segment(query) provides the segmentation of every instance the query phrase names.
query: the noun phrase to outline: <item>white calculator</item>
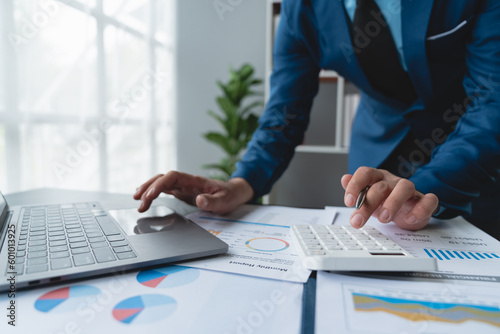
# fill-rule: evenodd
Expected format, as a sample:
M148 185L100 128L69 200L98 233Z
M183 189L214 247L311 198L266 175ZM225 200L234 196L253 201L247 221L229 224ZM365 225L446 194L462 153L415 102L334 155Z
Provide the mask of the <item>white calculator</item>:
M437 264L435 258L418 258L413 256L407 251L370 225L357 229L350 226L322 225L295 225L291 227L292 238L304 265L309 270L355 271L437 271Z

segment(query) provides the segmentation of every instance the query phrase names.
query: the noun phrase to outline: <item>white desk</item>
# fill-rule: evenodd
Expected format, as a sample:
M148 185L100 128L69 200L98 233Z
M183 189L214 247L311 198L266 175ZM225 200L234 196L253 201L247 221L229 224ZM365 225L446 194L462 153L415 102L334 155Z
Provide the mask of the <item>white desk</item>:
M409 332L424 332L430 328L440 333L455 332L465 330L484 333L500 331L500 325L485 322L467 321L465 325L435 320L430 316L411 319L411 315L392 314L386 310L360 313L346 297L346 293L358 287L360 291L371 291L378 286L391 287L391 281L395 285L403 283L408 290L423 288L428 284L447 294L455 288L477 288L478 282L468 282L463 277L459 280L436 279L431 276L414 278L407 274L388 276L373 275L339 276L334 279L327 279L329 274L321 273L316 297L316 279L310 279L307 284L291 283L190 268L182 271L182 275L172 274L172 282L154 287L143 283L151 280L147 270L103 277L31 290L18 293L15 298L17 305L17 327L8 326L5 318L0 324L0 333L28 333L40 331L50 333L102 333L107 332L134 333L143 332L208 333L313 333L316 327L316 333L342 332L359 333L362 328L372 328L371 332L400 331L402 327ZM41 189L5 196L10 205L39 204L86 201L100 201L103 205L121 203L127 207L138 205L130 195L48 189ZM162 198L166 205L184 215L197 209L172 198ZM500 301L500 283L483 283L491 290L490 299L485 298L485 303L494 310L500 302L490 301L497 296ZM150 295L145 300L144 311L137 310L137 295ZM156 314L150 312L148 307L155 303L163 305ZM4 295L0 299L0 305L3 310L11 299ZM350 209L340 209L340 217L348 216ZM69 291L70 298L56 300ZM447 301L453 301L453 296L445 295ZM64 307L56 307L63 300ZM54 296L54 290L59 290L59 294ZM134 320L134 315L144 323ZM347 285L354 282L359 286Z

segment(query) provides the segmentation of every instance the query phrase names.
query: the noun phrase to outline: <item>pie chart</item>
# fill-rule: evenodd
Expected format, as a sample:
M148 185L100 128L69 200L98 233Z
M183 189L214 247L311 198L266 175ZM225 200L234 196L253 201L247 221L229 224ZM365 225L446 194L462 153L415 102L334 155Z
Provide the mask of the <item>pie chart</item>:
M153 294L146 294L132 297L124 300L114 307L112 313L114 318L118 321L125 324L143 324L155 322L162 320L174 313L177 307L177 303L175 299L165 295Z
M257 251L266 252L274 252L281 251L286 249L290 246L288 242L284 240L276 238L270 237L260 237L258 238L254 238L246 241L245 245L249 248Z
M196 280L200 276L200 272L198 269L181 266L169 266L166 267L143 271L139 272L137 276L137 281L142 285L153 288L169 288L176 287L188 284Z
M101 290L91 285L76 285L74 286L65 287L53 290L44 294L37 299L34 305L35 309L42 312L61 312L74 311L84 303L90 304L96 301L98 296L101 295Z

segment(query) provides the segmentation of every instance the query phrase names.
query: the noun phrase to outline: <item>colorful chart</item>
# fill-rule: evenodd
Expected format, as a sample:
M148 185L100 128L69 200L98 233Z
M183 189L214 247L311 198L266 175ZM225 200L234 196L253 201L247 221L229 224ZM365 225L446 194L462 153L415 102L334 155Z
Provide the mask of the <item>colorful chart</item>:
M98 296L101 295L101 290L93 286L87 285L77 285L57 289L46 293L37 299L34 305L35 309L42 312L61 312L74 311L84 303L91 304L96 301Z
M215 236L217 236L222 233L222 231L212 230L208 229L210 230L207 230L208 232Z
M153 288L168 288L180 286L188 284L196 280L200 275L200 271L197 269L180 266L170 266L166 267L143 271L138 273L137 280L142 285Z
M259 251L268 252L274 252L281 251L286 249L290 246L288 242L284 240L276 238L266 237L258 237L260 238L255 238L248 240L245 244L248 248Z
M487 260L487 259L491 260L493 259L500 260L500 256L494 253L486 253L462 251L447 250L437 249L424 249L427 255L432 258L436 258L441 261L448 260Z
M450 323L462 323L468 321L476 321L486 323L500 328L500 308L496 307L457 303L436 302L415 300L395 298L356 293L352 293L352 295L356 311L369 312L375 312L379 311L389 313L413 322L422 321L434 321Z
M145 324L160 321L166 318L176 311L177 305L176 300L168 296L156 294L147 294L132 297L124 300L114 307L112 313L114 318L120 322L126 324Z

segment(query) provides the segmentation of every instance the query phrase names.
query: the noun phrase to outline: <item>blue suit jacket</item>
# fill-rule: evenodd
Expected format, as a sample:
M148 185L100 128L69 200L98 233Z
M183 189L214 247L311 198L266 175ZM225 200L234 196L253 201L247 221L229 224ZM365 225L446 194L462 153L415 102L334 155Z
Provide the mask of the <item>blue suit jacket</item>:
M257 130L233 177L243 177L251 184L257 196L267 193L286 167L293 155L295 146L301 143L308 124L311 106L318 89L318 73L321 68L332 69L358 86L363 94L353 126L349 160L349 172L353 172L360 166L377 167L384 163L410 130L417 139L421 153L416 152L408 157L418 160L422 154L432 154L430 162L420 168L412 175L407 175L421 192L436 194L445 210L440 217L445 218L460 215L470 218L500 220L500 186L499 181L500 159L500 1L454 0L402 0L402 30L404 55L410 77L419 98L411 107L385 96L371 86L357 61L349 34L349 20L345 12L342 0L284 0L273 56L273 72L271 78L271 95ZM393 162L402 176L408 171L409 159Z

